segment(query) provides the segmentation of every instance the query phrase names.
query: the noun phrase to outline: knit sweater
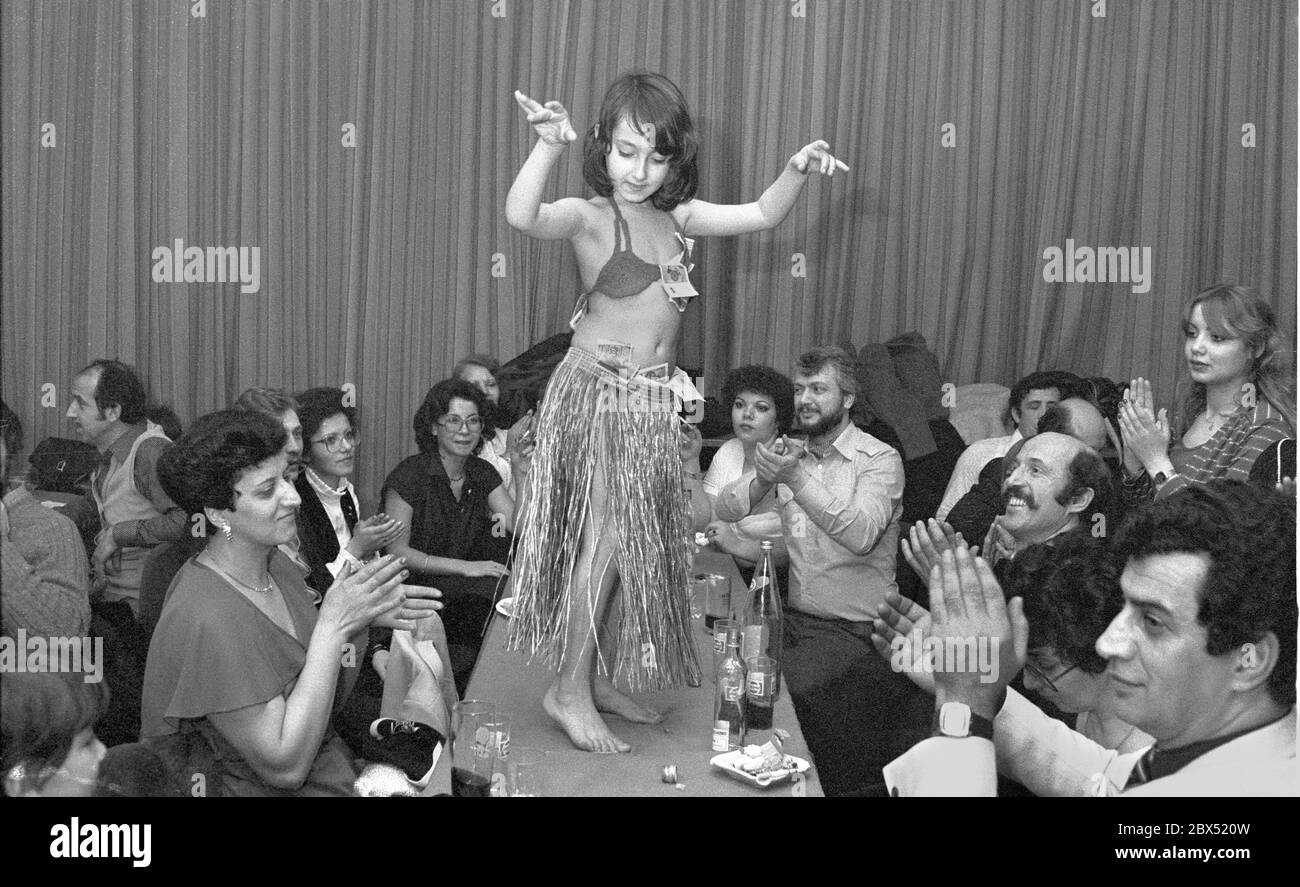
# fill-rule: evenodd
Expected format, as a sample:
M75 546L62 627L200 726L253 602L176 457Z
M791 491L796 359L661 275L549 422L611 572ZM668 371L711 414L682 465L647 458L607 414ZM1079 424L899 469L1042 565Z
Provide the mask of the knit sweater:
M18 629L25 629L29 636L63 637L84 636L89 632L91 618L88 561L83 543L72 521L42 505L25 489L19 488L9 493L3 500L9 527L9 535L0 542L0 557L3 569L0 591L2 630L4 635L15 638Z

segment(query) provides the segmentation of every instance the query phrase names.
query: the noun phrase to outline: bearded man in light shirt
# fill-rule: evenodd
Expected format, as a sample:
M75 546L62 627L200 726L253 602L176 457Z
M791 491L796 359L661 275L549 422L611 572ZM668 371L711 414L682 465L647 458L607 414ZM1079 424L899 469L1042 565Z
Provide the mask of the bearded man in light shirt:
M852 357L837 347L816 347L798 358L793 376L796 428L807 440L778 439L774 446L756 445L755 473L723 488L714 505L720 520L739 520L774 487L791 564L782 670L826 795L885 794L880 767L928 731L930 702L903 675L895 673L876 657L870 641L873 615L887 593L896 589L895 572L904 479L902 459L894 449L854 426L848 416L858 390Z

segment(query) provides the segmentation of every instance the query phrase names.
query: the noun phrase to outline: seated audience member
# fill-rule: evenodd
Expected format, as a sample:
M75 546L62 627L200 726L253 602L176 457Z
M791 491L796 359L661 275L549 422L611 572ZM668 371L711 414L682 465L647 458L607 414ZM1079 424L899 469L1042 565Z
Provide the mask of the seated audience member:
M926 630L944 644L969 636L995 640L1002 666L992 681L968 668L934 673L941 736L925 740L886 768L886 780L901 794L990 794L996 762L1008 774L1042 795L1264 796L1300 794L1296 760L1296 696L1295 503L1289 496L1237 481L1210 481L1136 510L1117 535L1111 553L1122 566L1120 582L1125 604L1095 644L1107 664L1116 716L1153 736L1154 746L1128 754L1105 748L1047 717L1005 685L1017 668L1027 626L1020 598L1007 604L987 564L962 549L944 556L934 594L938 604ZM895 620L900 631L912 630L906 621Z
M770 367L754 365L737 368L727 375L722 388L722 403L729 405L735 437L727 441L718 449L703 479L703 490L707 497L711 519L714 501L724 487L743 478L753 478L755 474L754 452L759 441L771 448L779 436L790 431L793 419L792 383L787 377ZM705 532L711 544L748 565L754 564L760 557L762 539L773 540L776 556L784 562L786 555L780 515L773 489L749 514L737 521L709 520Z
M463 694L478 651L499 581L509 573L505 565L514 524L514 500L491 465L475 455L494 431L486 418L489 402L479 389L459 379L447 379L430 388L412 423L420 453L403 460L385 479L382 495L385 509L403 528L388 550L406 559L418 582L441 588L444 605L442 616L459 692ZM518 489L528 469L516 452L512 452L512 475Z
M1185 303L1183 314L1184 355L1189 373L1187 391L1172 427L1163 408L1157 413L1150 383L1142 377L1133 381L1119 410L1119 421L1124 447L1124 493L1129 502L1163 498L1189 486L1220 478L1261 483L1270 487L1295 474L1295 373L1291 347L1279 329L1272 306L1246 288L1219 284L1196 294Z
M88 563L85 550L76 526L69 519L38 503L21 483L0 499L0 557L3 561L3 583L0 587L0 632L16 640L19 628L32 637L79 637L88 634L91 620ZM10 468L23 448L21 420L0 400L0 490L8 488Z
M1009 399L1009 414L1015 427L1010 435L975 441L960 456L950 478L941 503L933 516L943 521L955 505L977 482L982 471L989 463L1002 457L1019 441L1033 437L1038 431L1038 421L1048 408L1070 396L1079 381L1073 374L1061 371L1036 371L1016 382L1011 391Z
M400 558L384 556L333 584L318 610L301 573L278 548L293 535L300 498L289 478L283 425L266 416L243 410L218 412L202 417L160 458L159 474L170 495L191 513L202 514L209 533L204 551L182 566L150 644L143 696L143 736L149 738L196 731L216 759L222 795L325 795L350 793L356 776L348 750L329 726L345 650L362 648L367 627L383 618L410 620L401 583L407 573Z
M314 388L295 396L304 439L302 471L294 482L302 501L298 511L297 532L302 557L311 570L307 582L322 595L345 569L354 569L399 538L402 528L400 521L381 513L360 521L359 505L353 485L348 478L355 472L359 439L355 424L356 410L343 404L344 392L336 388Z
M1027 444L1023 441L1014 444L1003 459L993 461L982 470L978 481L948 514L947 522L972 544L985 538L997 517L1004 509L1003 490L1007 475L1014 466L1017 454ZM1038 423L1038 433L1053 432L1070 436L1099 453L1106 446L1108 435L1106 423L1097 407L1083 399L1070 397L1044 411ZM1120 515L1117 495L1108 495L1114 487L1113 481L1106 486L1107 495L1102 497L1100 488L1096 494L1097 506L1092 512L1106 515L1108 530L1113 527L1115 518Z
M282 423L286 433L285 454L288 460L290 474L296 484L302 471L304 446L303 429L298 414L298 403L280 389L253 387L242 392L232 405L232 409L259 412ZM296 532L294 538L279 548L303 571L304 576L311 576L311 568L302 555L300 537Z
M1103 541L1084 534L1065 534L1051 544L1030 547L1013 561L1007 573L1006 589L1009 596L1022 598L1029 627L1028 653L1023 674L1025 688L1051 703L1058 711L1076 714L1075 730L1105 748L1125 753L1150 746L1152 738L1116 715L1116 696L1104 659L1096 651L1096 642L1124 605L1116 566Z
M163 542L178 540L187 532L186 517L157 482L155 466L159 457L170 441L159 425L147 420L146 391L133 369L114 360L96 360L72 379L72 402L66 417L73 419L81 436L101 452L101 463L92 476L91 491L100 517L101 529L92 559L105 602L125 601L137 616L140 578L147 550Z
M857 391L853 360L842 348L818 347L799 357L794 378L794 401L798 429L809 436L806 445L783 436L772 445L755 442L755 475L731 482L716 498L719 519L736 521L752 513L774 490L790 558L789 601L785 614L784 677L827 795L884 793L879 770L897 749L909 746L928 718L929 701L903 675L890 671L874 653L869 639L876 608L897 587L894 579L903 486L903 464L897 452L854 426L848 417Z
M1002 485L1003 510L985 538L982 550L991 564L1015 557L1017 552L1075 531L1091 531L1080 518L1089 513L1093 503L1108 496L1111 483L1110 471L1095 450L1076 439L1056 432L1041 432L1007 457L1010 463L1010 471ZM957 535L948 524L932 522L915 524L902 544L904 556L922 581L928 584L932 568Z
M107 750L94 733L95 723L107 709L109 690L103 682L86 683L83 674L67 672L14 672L6 670L0 677L0 730L3 734L3 765L5 792L9 797L88 797L95 794L100 764Z
M508 433L499 403L500 391L496 377L501 368L499 362L492 356L477 354L460 360L453 369L452 378L461 379L476 387L483 393L489 404L489 415L485 415L494 430L490 437L484 434L484 445L476 455L491 465L498 473L506 490L513 493L513 486L510 461L508 454Z
M1029 628L1028 653L1022 676L1024 688L1052 705L1054 710L1075 716L1069 719L1079 733L1103 746L1125 753L1149 746L1153 739L1115 714L1116 697L1103 658L1094 651L1097 640L1124 605L1116 568L1102 541L1078 532L1055 538L1051 544L1031 546L1011 563L1003 583L1008 596L1021 598ZM914 624L926 617L925 609L892 595L881 609L874 636L879 653L888 658L894 657L895 623ZM933 680L923 672L911 672L914 682L929 692L934 692Z
M304 432L298 413L299 406L296 400L278 388L252 387L241 393L232 405L232 409L259 412L281 422L286 432L285 453L289 461L289 468L295 479L302 469L304 446Z

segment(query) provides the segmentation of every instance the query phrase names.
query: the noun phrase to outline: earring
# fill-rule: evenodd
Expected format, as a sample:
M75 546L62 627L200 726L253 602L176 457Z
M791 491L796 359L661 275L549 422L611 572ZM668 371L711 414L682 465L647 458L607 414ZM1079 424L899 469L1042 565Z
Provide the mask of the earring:
M227 542L233 542L233 534L230 526L227 522L227 524L220 525L220 529L226 538Z

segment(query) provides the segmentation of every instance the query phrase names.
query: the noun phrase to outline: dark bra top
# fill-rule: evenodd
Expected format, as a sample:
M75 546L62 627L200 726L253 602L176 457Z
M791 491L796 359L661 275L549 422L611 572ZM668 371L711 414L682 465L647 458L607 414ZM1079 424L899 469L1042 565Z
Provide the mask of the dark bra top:
M601 269L592 289L614 299L626 298L642 292L655 282L664 283L667 297L680 311L684 311L690 299L698 294L690 283L688 275L692 267L690 256L693 244L674 219L678 239L682 246L682 251L674 262L661 265L646 262L632 251L629 225L622 215L616 200L609 198L615 219L615 252Z

